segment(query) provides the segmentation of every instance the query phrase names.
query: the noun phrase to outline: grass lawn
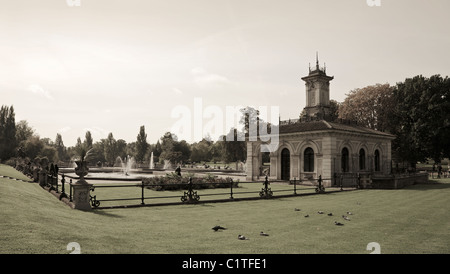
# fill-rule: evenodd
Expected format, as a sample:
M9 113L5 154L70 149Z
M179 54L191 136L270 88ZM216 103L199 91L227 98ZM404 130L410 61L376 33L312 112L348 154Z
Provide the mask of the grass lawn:
M227 254L248 253L262 254L285 253L352 253L367 254L366 245L371 242L380 243L381 253L450 253L450 179L441 179L434 184L414 186L398 190L363 190L307 196L262 200L206 204L95 210L90 213L71 209L35 183L0 178L0 253L70 253L66 249L68 242L80 243L81 253L193 253L202 254L223 253ZM9 167L0 164L0 174L15 177L24 176ZM215 232L211 229L215 224L229 228L220 232ZM340 216L351 210L350 221L345 221ZM243 242L237 239L239 233L251 239ZM260 230L269 233L269 237L259 237ZM334 225L335 220L345 224L341 226ZM326 214L317 214L320 209ZM335 216L326 216L331 211ZM305 218L306 213L311 217Z

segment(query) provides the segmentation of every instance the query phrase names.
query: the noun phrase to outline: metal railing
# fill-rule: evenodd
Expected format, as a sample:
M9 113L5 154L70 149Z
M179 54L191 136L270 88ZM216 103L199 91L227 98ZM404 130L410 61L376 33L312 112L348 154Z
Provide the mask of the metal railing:
M159 205L190 204L199 203L201 199L215 197L204 202L218 202L242 200L267 199L278 197L282 197L299 195L299 191L303 191L302 195L311 194L325 193L325 189L323 185L323 180L320 175L316 185L302 185L300 181L296 180L295 178L287 183L281 183L279 189L274 189L266 176L265 181L239 182L236 184L232 179L230 182L214 183L217 186L222 185L219 191L216 187L217 191L206 191L206 189L198 189L202 185L207 185L211 182L193 183L191 177L187 182L176 184L171 184L171 186L179 186L179 192L166 190L164 193L171 193L168 195L154 195L162 191L153 191L143 180L139 183L135 184L130 183L126 184L100 184L94 185L91 189L91 193L98 189L108 189L136 188L140 188L140 195L128 197L111 198L105 197L97 198L97 195L90 195L90 203L93 208L138 207L136 206ZM262 183L262 188L259 190L250 190L246 189L241 185L253 185ZM172 201L147 203L147 201L163 200L168 199ZM100 207L101 204L118 202L114 205ZM120 204L125 201L138 201L137 203L125 204ZM151 187L168 186L164 184L152 184ZM152 190L151 192L145 190Z

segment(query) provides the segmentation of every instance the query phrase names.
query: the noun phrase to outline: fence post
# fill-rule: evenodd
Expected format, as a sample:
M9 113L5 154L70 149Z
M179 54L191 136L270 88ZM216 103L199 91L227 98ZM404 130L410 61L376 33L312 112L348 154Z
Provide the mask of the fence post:
M231 180L230 185L230 199L234 199L233 196L233 179L229 179Z
M65 192L65 176L66 175L62 174L62 180L61 178L62 187L61 194L59 198L61 201L62 199L63 198L67 198L67 194Z
M142 179L141 184L141 205L142 205L146 204L144 202L144 182Z
M58 175L56 172L54 175L54 181L56 185L56 193L59 193L58 186Z
M69 201L72 202L73 202L72 197L72 179L70 179L70 185L69 183L70 188Z

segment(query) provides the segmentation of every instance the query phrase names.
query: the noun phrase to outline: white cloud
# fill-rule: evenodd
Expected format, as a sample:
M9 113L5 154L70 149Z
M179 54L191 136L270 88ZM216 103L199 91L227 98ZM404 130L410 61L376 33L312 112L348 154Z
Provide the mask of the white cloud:
M207 88L218 87L226 85L233 84L232 83L227 77L220 75L207 72L205 69L198 67L191 69L191 73L193 77L193 82L197 85L202 88Z
M28 90L35 94L39 95L40 96L46 97L47 99L54 100L53 96L51 94L48 90L46 90L39 85L37 84L32 84L28 86Z
M65 126L67 127L64 127L58 130L58 133L62 134L60 133L65 133L71 130L71 127L69 126Z

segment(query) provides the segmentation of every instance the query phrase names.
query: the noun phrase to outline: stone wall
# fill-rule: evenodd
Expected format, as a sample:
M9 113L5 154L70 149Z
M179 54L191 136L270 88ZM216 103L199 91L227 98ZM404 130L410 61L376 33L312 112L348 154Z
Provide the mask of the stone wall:
M418 174L400 175L395 175L383 177L373 177L369 186L368 187L376 189L398 189L406 187L412 185L420 183L428 183L428 173L416 173Z

